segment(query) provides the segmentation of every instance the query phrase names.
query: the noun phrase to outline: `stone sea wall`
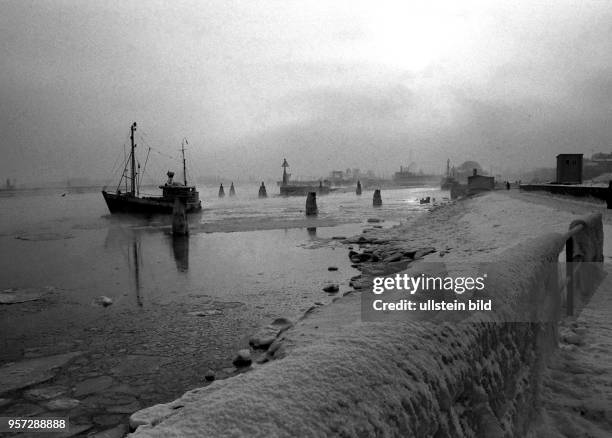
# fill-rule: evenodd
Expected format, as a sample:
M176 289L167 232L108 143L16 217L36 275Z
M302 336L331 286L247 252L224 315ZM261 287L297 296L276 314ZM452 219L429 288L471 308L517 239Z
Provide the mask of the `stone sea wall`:
M558 281L556 260L565 240L561 234L551 234L516 246L502 253L489 274L487 292L502 309L505 321L515 312L525 312L527 302L534 322L501 322L491 315L474 313L461 322L414 321L369 323L361 321L359 291L343 296L330 305L318 307L293 327L283 332L270 348L268 355L272 360L240 375L188 392L173 402L145 409L132 415L132 426L140 425L132 437L350 436L447 437L499 437L524 436L537 413L540 374L557 342L557 319L560 306L559 293L548 283Z
M609 191L607 187L576 185L550 184L520 184L520 190L527 191L543 191L555 194L565 195L577 197L590 197L605 201L609 195Z

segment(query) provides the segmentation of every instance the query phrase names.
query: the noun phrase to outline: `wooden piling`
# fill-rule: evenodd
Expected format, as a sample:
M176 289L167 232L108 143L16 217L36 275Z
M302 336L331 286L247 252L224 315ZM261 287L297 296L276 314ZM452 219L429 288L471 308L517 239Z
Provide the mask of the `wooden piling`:
M380 189L376 189L374 192L373 197L373 206L382 206L381 190Z
M262 182L260 187L259 188L258 197L261 198L266 198L267 196L266 188L264 182Z
M188 228L188 224L186 216L186 203L184 199L176 197L174 201L173 208L172 233L174 235L183 236L188 235L189 231Z
M306 199L306 215L308 216L313 215L317 215L318 214L318 210L316 200L316 192L309 192Z

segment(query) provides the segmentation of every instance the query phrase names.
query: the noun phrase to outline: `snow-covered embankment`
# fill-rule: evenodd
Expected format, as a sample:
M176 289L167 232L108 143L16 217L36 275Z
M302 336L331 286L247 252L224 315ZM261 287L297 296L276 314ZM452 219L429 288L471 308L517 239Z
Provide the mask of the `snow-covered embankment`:
M556 262L565 242L564 235L553 233L520 244L498 254L488 274L487 292L500 310L492 314L472 314L462 322L445 323L422 321L368 323L361 321L360 294L348 294L329 306L317 308L271 347L276 359L249 372L187 393L176 401L142 410L132 418L143 423L132 437L275 436L400 436L405 437L524 436L537 410L540 374L557 342L557 325L561 304L560 296L554 284L558 279ZM541 323L512 322L514 314Z

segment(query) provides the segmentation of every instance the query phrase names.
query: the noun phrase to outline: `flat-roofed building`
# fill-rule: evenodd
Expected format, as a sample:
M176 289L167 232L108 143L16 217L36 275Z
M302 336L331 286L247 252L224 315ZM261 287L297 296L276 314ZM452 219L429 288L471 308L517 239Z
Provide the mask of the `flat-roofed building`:
M557 154L556 182L558 184L581 184L583 180L582 176L583 174L583 154Z
M495 186L495 178L490 176L478 175L478 170L474 167L472 175L468 177L468 186L467 188L468 194L474 194L485 191L489 191L494 190Z

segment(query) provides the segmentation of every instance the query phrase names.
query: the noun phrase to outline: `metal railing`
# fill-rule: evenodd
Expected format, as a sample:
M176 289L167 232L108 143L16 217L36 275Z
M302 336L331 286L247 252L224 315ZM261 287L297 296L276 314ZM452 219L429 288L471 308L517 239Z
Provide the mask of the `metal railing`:
M580 292L580 297L593 292L602 276L603 257L600 255L603 251L603 242L602 215L599 213L588 216L578 221L574 221L565 235L565 248L566 276L564 284L566 292L566 316L574 316L575 312L577 291ZM586 240L589 241L589 248L595 253L589 254L576 251L576 238L582 233L586 233ZM596 228L602 231L594 230L589 230L589 227ZM596 238L599 232L601 233L601 239Z

